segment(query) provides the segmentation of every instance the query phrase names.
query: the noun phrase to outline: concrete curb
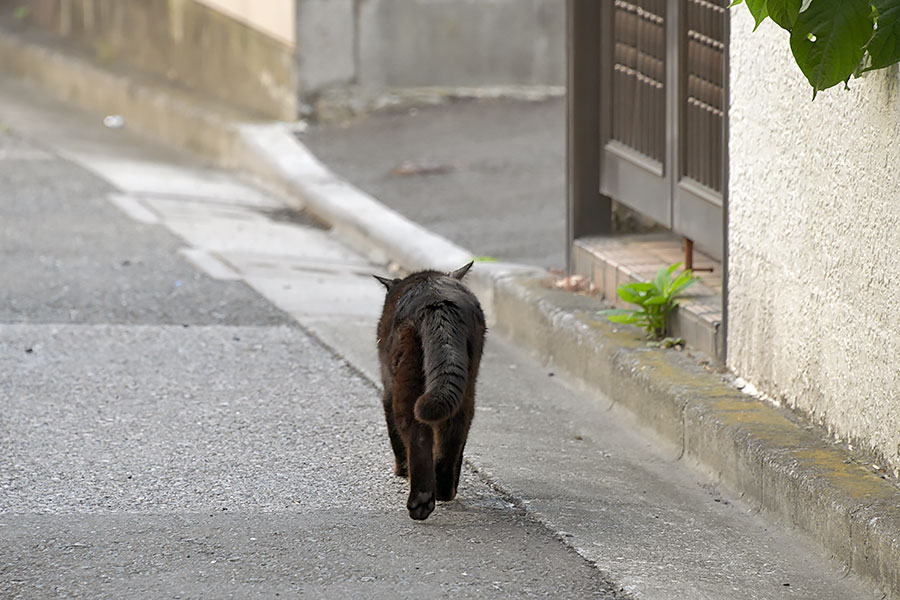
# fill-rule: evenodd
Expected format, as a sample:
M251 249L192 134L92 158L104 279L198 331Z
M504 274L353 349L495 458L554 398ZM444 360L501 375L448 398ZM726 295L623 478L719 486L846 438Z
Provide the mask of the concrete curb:
M276 185L290 197L298 199L303 207L333 227L337 232L379 262L395 261L407 269L439 268L448 270L471 260L471 253L434 234L386 207L370 196L339 178L330 171L282 124L242 125L237 135L233 163Z
M586 389L600 392L614 403L626 407L640 422L682 449L682 455L763 508L782 523L800 530L836 559L881 589L888 598L900 598L900 490L865 467L863 460L831 442L823 432L783 410L756 400L731 386L684 354L647 347L631 328L619 328L597 316L597 304L590 299L546 289L533 279L515 278L498 281L494 292L496 328L519 344L532 348L555 369L583 383Z
M863 461L830 441L825 434L784 410L769 406L736 390L683 354L647 348L631 328L617 328L596 315L597 303L589 298L544 288L538 280L545 271L520 265L482 262L468 280L484 304L491 325L586 387L629 409L641 423L682 448L683 454L733 489L756 502L777 519L804 532L830 554L882 590L887 598L900 598L900 490L865 467ZM331 225L345 240L377 262L394 262L408 271L429 267L449 270L469 261L472 254L380 204L377 200L336 177L299 142L286 124L241 124L235 116L149 82L138 82L0 30L0 68L27 78L65 100L89 109L124 115L128 128L166 143L202 152L224 165L239 168L279 188L295 203Z

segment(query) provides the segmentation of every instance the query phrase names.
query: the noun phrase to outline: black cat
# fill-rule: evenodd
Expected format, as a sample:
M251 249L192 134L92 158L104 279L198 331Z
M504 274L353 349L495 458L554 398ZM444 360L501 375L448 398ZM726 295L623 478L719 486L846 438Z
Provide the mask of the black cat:
M395 457L395 475L410 477L410 490L407 506L411 519L425 520L434 509L435 500L448 501L455 497L459 480L463 451L474 412L475 383L481 357L486 329L483 312L477 299L461 281L472 266L472 262L448 275L430 270L412 274L402 280L376 277L388 290L377 332L377 344L384 388L383 404L391 443Z

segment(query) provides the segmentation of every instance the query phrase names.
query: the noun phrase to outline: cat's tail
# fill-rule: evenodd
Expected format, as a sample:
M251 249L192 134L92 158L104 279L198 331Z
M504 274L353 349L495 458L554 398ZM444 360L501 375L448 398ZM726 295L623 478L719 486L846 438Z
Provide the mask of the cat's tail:
M462 403L468 380L469 363L468 346L464 324L464 319L459 307L452 303L446 301L429 308L429 312L423 319L419 333L423 351L423 368L425 383L425 392L416 400L414 412L417 421L428 423L436 423L447 419L456 414Z

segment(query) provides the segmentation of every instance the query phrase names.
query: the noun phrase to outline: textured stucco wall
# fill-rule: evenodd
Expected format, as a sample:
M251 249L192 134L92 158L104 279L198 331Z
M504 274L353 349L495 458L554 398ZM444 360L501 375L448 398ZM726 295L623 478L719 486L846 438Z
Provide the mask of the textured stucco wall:
M732 10L731 48L729 282L728 366L770 395L826 424L839 437L875 450L896 469L900 468L900 221L900 99L897 68L882 70L850 82L851 91L834 88L811 100L811 89L790 56L787 34L769 21L752 33L752 20L744 5Z

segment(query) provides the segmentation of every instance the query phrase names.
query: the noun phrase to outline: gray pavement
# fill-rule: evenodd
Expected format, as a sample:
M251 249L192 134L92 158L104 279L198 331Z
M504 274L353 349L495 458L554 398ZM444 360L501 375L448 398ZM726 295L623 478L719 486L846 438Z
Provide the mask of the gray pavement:
M565 99L558 98L535 102L499 99L458 101L446 105L368 115L345 123L316 125L298 136L330 169L396 211L478 255L549 268L565 268Z
M111 207L104 197L115 189L106 182L8 133L0 137L0 154L5 164L0 185L4 191L0 232L4 247L4 283L0 288L0 322L196 324L275 324L288 322L288 316L261 302L252 312L248 309L257 298L246 285L226 285L202 276L176 253L180 245L175 237L154 234L152 226L134 222Z
M97 117L68 110L12 82L0 80L0 135L19 149L0 158L3 214L20 215L12 228L32 233L1 238L0 281L10 282L7 302L20 308L0 320L0 593L10 597L422 597L624 597L664 599L878 598L802 538L758 515L753 507L719 489L671 448L641 434L627 415L609 409L609 401L571 386L495 334L489 338L479 384L478 407L459 498L439 506L428 522L414 523L406 516L404 482L391 476L391 457L380 414L372 338L382 291L367 273L377 269L321 229L280 219L279 200L193 159L146 146L123 131L104 130ZM39 292L66 278L63 259L75 265L107 265L108 271L84 269L68 286L81 291L42 314ZM66 226L41 231L44 211L28 208L54 178L60 205L73 201ZM111 279L128 256L140 256L146 271ZM55 252L53 238L70 238L64 252ZM56 270L40 267L43 255L62 265ZM183 304L176 313L160 304ZM220 311L233 298L233 312Z
M515 598L522 597L619 597L596 570L522 510L506 501L470 470L464 476L465 496L445 506L421 527L406 516L404 482L393 477L376 386L240 279L214 279L193 266L178 250L186 245L171 229L228 255L238 266L257 243L256 264L273 259L314 262L294 273L316 279L326 264L344 272L365 264L317 228L272 220L271 198L183 157L141 159L128 137L98 130L96 144L85 144L83 115L76 115L72 129L42 121L79 161L106 170L120 189L7 128L34 107L29 104L0 108L0 186L3 190L0 280L4 282L0 346L0 596L11 598L86 597L328 597L410 598L415 597ZM227 274L228 265L205 262L209 271ZM378 288L367 273L347 276ZM338 303L330 314L348 316ZM215 236L202 220L216 221ZM170 177L146 176L164 169Z
M297 326L227 326L67 325L5 325L2 346L4 372L16 374L3 386L3 455L0 506L0 595L7 597L272 597L278 591L291 597L420 597L422 593L464 597L614 597L595 570L471 474L465 476L466 498L440 510L425 527L418 527L406 517L404 483L392 476L375 388Z

